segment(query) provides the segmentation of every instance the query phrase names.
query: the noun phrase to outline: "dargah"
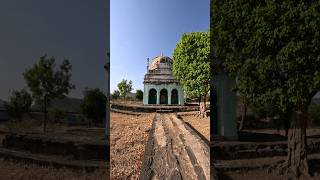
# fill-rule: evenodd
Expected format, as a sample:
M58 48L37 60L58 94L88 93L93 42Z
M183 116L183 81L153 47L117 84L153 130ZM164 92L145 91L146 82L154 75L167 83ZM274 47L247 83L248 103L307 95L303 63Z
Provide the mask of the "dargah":
M173 60L166 56L161 55L154 58L149 63L149 58L147 64L147 72L144 77L144 89L143 104L146 105L184 105L184 94L179 82L172 74L172 68Z

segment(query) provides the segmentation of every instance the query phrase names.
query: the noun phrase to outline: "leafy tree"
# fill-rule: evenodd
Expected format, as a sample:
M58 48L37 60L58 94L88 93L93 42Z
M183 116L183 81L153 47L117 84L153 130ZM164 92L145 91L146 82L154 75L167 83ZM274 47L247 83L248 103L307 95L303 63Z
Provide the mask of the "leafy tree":
M283 112L288 112L290 120L290 128L288 136L288 156L286 164L282 169L286 171L289 178L295 178L301 175L309 175L309 168L307 158L307 143L306 138L307 116L307 110L312 98L320 88L320 31L319 27L320 23L319 15L320 1L295 1L285 0L281 1L267 0L258 1L246 0L227 0L222 2L218 1L216 5L217 11L216 23L213 23L213 38L217 64L225 68L227 72L234 76L237 76L238 82L235 89L242 95L246 96L255 105L271 104Z
M42 105L44 114L45 114L44 119L43 131L46 132L47 116L47 107L52 99L62 97L68 94L70 90L76 87L70 83L71 73L72 66L69 61L65 59L59 67L59 69L55 68L55 57L48 58L46 54L45 56L40 57L40 61L36 64L33 65L33 67L26 70L23 75L28 87L32 93L32 97L36 100L37 103Z
M32 98L30 94L24 89L23 89L19 91L13 91L10 97L9 102L5 105L8 112L10 116L16 118L20 120L22 119L23 114L28 113L29 113L32 102Z
M173 72L175 76L180 82L189 97L201 97L200 109L200 113L201 117L206 116L206 96L210 89L210 78L211 80L210 71L210 44L209 42L210 38L208 32L193 32L188 34L184 33L179 41L176 46L173 53Z
M84 97L83 102L81 105L81 110L85 117L87 117L89 120L89 126L91 126L92 122L97 123L102 123L106 116L106 108L107 98L101 90L97 88L94 89L86 89L84 92Z
M112 99L118 99L120 96L120 91L116 90L111 94Z
M136 90L136 99L141 100L143 99L143 91L141 90Z
M119 85L117 85L120 92L120 95L124 97L126 100L127 93L131 92L133 90L132 86L132 82L130 79L129 81L124 79L119 83L117 84Z
M55 108L53 109L49 109L49 115L50 115L54 118L54 122L61 122L61 120L65 118L67 115L67 113L63 110Z

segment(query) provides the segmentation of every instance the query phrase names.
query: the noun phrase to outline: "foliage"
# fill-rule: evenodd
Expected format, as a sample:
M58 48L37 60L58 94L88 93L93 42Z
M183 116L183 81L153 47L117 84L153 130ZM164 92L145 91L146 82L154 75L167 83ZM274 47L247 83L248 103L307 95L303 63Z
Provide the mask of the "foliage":
M46 54L45 56L40 57L40 61L36 64L33 65L33 67L26 70L23 75L28 87L32 93L32 97L36 100L38 104L43 104L43 110L45 114L44 123L44 131L46 131L47 106L53 98L62 97L68 94L70 90L74 88L74 85L70 84L71 72L72 67L69 61L65 59L59 67L59 69L55 68L55 57L48 58Z
M237 81L235 89L242 96L255 106L262 106L266 104L270 104L285 114L289 114L291 125L288 137L288 156L285 168L289 178L297 178L300 174L309 174L309 168L307 160L306 130L307 114L307 110L312 98L320 88L320 19L319 17L320 1L295 1L285 0L281 1L269 0L254 1L252 0L227 0L225 1L218 1L216 5L217 11L212 32L214 45L213 45L216 57L214 73L218 72L219 69L223 69L228 73L236 77Z
M136 99L141 100L143 99L143 91L141 90L136 90Z
M120 91L116 90L113 90L115 91L111 94L111 98L114 99L118 99L120 96Z
M316 9L320 7L320 2L306 1L278 1L266 0L262 1L242 0L231 0L217 5L219 17L218 15L217 33L213 33L214 37L216 54L219 60L225 60L226 71L238 77L237 89L240 94L256 104L261 104L270 103L284 111L289 107L295 108L306 107L315 93L320 89L320 34L318 26L320 24L319 13Z
M117 85L120 92L120 95L124 97L125 99L127 95L127 93L128 93L132 91L133 90L132 86L132 82L130 79L129 81L124 79L119 83L117 84L119 85Z
M175 48L173 54L173 72L175 76L181 83L188 96L193 97L200 97L206 95L210 89L210 78L211 80L210 71L210 46L209 41L210 37L208 32L193 32L188 34L184 33Z
M320 104L313 102L312 102L309 107L308 110L308 115L312 124L319 126L320 126Z
M66 112L60 109L53 108L55 109L50 109L49 112L49 114L54 118L54 122L59 122L66 117L67 113L66 115Z
M21 120L24 113L29 113L32 102L32 98L30 94L24 89L23 89L19 91L13 91L10 97L9 102L5 105L8 112L11 117L16 118Z
M86 89L84 92L84 97L82 105L81 103L81 108L82 112L86 118L87 117L90 121L90 123L93 122L98 123L102 123L106 116L106 106L107 98L101 90L97 88L93 89Z

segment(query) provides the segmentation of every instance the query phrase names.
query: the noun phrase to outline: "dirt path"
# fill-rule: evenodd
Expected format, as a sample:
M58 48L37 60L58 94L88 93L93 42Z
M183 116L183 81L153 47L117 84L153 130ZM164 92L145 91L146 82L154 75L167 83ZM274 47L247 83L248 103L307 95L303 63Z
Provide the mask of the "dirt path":
M196 132L195 132L181 120L177 118L174 114L156 114L153 121L153 125L151 133L146 149L144 163L140 178L141 179L210 179L210 171L209 148Z

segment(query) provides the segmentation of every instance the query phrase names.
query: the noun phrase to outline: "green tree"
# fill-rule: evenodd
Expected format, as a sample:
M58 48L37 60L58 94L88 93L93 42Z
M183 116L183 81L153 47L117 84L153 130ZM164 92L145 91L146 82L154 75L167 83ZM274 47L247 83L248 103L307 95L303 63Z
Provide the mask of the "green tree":
M124 79L119 83L117 84L119 85L117 85L120 92L120 95L124 97L124 99L126 99L127 93L131 92L133 90L132 86L132 82L130 79L129 81Z
M210 39L209 32L193 32L188 34L184 33L179 41L176 46L173 53L173 72L175 76L180 82L183 88L189 97L197 97L201 98L200 109L200 114L202 117L206 116L206 96L210 89L210 78L211 80L210 71Z
M62 97L68 94L70 90L76 87L70 83L71 73L72 66L69 61L65 59L59 67L59 69L55 69L55 58L53 57L49 58L45 55L41 57L38 63L33 65L33 67L26 70L23 75L28 87L37 103L43 106L44 117L43 128L44 133L46 132L47 118L47 107L52 99Z
M86 89L84 92L84 97L83 102L81 105L81 110L84 116L88 118L89 120L89 125L90 127L93 122L96 123L102 123L106 116L106 108L107 98L101 90L97 88L94 89Z
M136 90L136 99L141 100L143 99L143 91L141 90Z
M23 89L19 91L13 91L9 99L9 102L5 104L6 108L8 112L11 117L16 118L20 120L22 119L22 117L25 113L29 113L32 102L32 98L30 94L24 89Z
M320 1L295 1L285 0L281 1L267 0L258 1L246 0L228 0L223 2L218 1L216 5L217 11L216 23L213 23L213 38L216 57L216 65L225 67L226 71L237 78L236 90L242 95L246 96L255 105L271 104L283 112L288 112L290 120L290 128L288 136L288 157L283 170L285 170L289 178L295 178L301 175L309 175L309 168L307 158L307 143L306 138L307 116L307 110L312 98L320 88L320 31L319 27L320 23L319 15Z
M118 99L120 96L120 91L116 90L114 90L114 91L111 95L112 99Z

